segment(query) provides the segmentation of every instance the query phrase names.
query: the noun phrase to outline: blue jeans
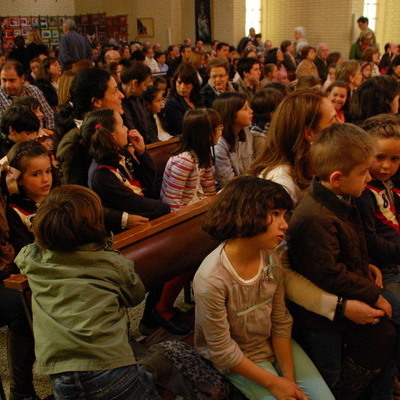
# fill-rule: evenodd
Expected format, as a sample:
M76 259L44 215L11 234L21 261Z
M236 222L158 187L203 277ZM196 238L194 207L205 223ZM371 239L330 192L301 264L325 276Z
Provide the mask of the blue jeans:
M87 371L67 372L51 375L51 380L54 396L56 400L161 400L153 384L151 374L144 371L137 365L131 365L114 369L99 371Z

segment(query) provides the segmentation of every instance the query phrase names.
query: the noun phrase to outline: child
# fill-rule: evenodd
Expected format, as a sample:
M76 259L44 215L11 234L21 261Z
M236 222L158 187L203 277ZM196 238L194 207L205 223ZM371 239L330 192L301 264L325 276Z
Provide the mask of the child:
M241 93L230 92L223 93L213 102L213 107L220 115L223 126L223 131L222 136L215 147L215 154L216 158L215 165L215 177L221 187L223 187L237 176L245 174L250 167L254 157L253 142L253 136L249 128L252 122L253 113L246 96Z
M283 239L287 224L285 220L286 214L293 204L288 194L280 185L264 179L248 177L239 177L227 185L212 205L203 227L210 235L221 243L203 262L196 274L193 282L196 305L195 344L198 351L212 362L216 368L224 370L231 381L251 400L280 398L307 399L303 391L313 399L334 399L316 369L298 345L290 340L292 321L284 303L283 269L276 262L271 252Z
M37 369L39 373L50 375L53 391L57 399L85 398L110 399L160 399L147 375L136 365L132 349L128 341L128 324L126 308L137 305L144 298L145 290L130 261L108 247L106 233L103 222L103 212L100 199L92 190L76 185L67 185L54 190L43 203L37 212L34 223L36 242L24 248L15 261L28 279L33 294L32 301Z
M302 199L292 215L288 237L290 263L292 267L323 289L342 297L343 305L347 298L359 300L384 310L387 316L391 316L391 305L381 296L381 276L376 267L368 264L367 252L360 219L351 198L360 196L369 180L369 170L373 148L372 140L362 129L350 124L334 124L315 136L311 148L311 161L315 176L311 184L309 193ZM368 389L368 396L362 397L362 392L385 365L393 350L396 334L395 328L387 319L371 318L369 325L355 325L344 319L337 318L332 322L302 308L295 306L293 310L302 344L329 386L337 399L374 399L391 398L391 385L384 382L386 375L381 374Z
M372 262L382 270L384 287L395 294L400 296L400 229L399 224L400 194L398 181L392 179L399 169L400 161L400 121L397 116L386 114L381 114L366 120L362 126L371 136L375 143L374 154L370 172L372 179L368 184L361 197L356 200L361 215L368 248L368 252Z
M0 158L4 157L14 144L17 143L28 140L33 140L37 138L38 133L40 126L40 122L37 116L28 107L22 106L11 106L3 113L0 128L1 133L0 142Z
M328 98L332 103L337 113L338 118L341 122L345 122L345 113L347 112L350 98L350 89L349 85L345 82L335 81L328 87L326 91Z
M169 159L165 168L161 192L161 199L170 206L173 211L187 205L192 204L205 198L216 194L216 191L212 167L214 163L214 147L222 133L223 127L220 122L220 118L217 112L211 109L197 109L187 111L184 118L181 145L176 154Z

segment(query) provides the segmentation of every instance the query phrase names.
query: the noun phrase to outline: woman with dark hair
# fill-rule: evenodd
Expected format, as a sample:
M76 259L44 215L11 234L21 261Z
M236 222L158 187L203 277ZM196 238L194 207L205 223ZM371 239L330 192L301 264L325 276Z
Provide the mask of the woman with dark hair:
M379 48L375 46L370 46L364 50L362 58L362 61L368 62L371 64L372 68L372 75L370 76L379 76L380 74L379 67L378 67L380 59Z
M213 103L213 107L220 115L223 126L223 131L222 136L215 147L215 177L221 187L223 187L237 176L245 174L249 168L253 160L253 136L249 128L252 122L253 113L245 94L233 92L228 92L220 95Z
M99 68L93 68L80 71L76 76L72 84L70 100L62 106L58 117L57 132L61 139L57 151L57 158L59 162L62 181L63 184L79 184L87 187L87 174L91 161L91 157L87 154L87 150L81 142L81 138L79 129L86 114L92 110L103 108L110 108L121 114L123 113L121 101L124 96L118 89L116 82L107 71Z
M392 77L392 78L398 82L400 82L400 55L397 55L393 60L389 67L387 74Z
M290 81L294 80L295 78L295 73L297 66L295 58L293 54L294 47L291 41L289 40L285 40L281 42L281 44L280 48L284 56L284 59L282 63L285 67L288 73L288 77Z
M137 129L143 137L146 144L151 143L150 132L147 119L147 110L141 95L152 83L151 76L151 69L146 65L139 62L133 62L132 64L123 68L121 74L121 88L125 97L122 101L122 105L124 112L123 118L126 126L130 129Z
M35 85L41 90L49 105L55 110L58 105L58 98L57 94L58 90L58 82L62 72L60 64L56 58L49 57L43 60L42 60L38 71L36 77Z
M358 89L353 94L351 100L349 113L351 122L359 124L371 117L382 113L397 114L399 107L399 89L397 83L392 77L385 75L381 75L369 79L360 85Z
M190 63L182 62L175 73L171 89L165 105L165 112L168 131L174 136L182 134L183 119L184 115L187 110L202 107L203 105L200 92L200 82L199 82L196 68Z
M299 78L306 75L312 75L319 78L318 70L314 62L316 55L316 51L314 47L308 46L304 46L300 52L302 60L298 66L296 70L296 77Z
M269 50L266 56L265 60L265 64L272 63L276 65L278 69L277 81L286 84L290 82L288 76L288 72L284 64L284 53L278 48L274 48L270 50Z
M345 82L339 81L335 81L330 84L326 91L328 99L331 101L338 115L339 120L342 122L346 122L346 116L348 112L348 109L350 101L350 89L349 85Z

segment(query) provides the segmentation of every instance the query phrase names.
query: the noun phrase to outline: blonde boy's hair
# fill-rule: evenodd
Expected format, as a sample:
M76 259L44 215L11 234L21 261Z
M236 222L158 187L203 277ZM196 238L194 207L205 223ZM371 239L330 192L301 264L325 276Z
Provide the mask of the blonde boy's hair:
M375 138L396 139L400 139L400 118L398 115L388 114L380 114L369 118L360 126L369 134Z
M364 162L372 156L373 152L373 139L364 130L352 124L341 124L337 123L323 130L315 137L310 150L313 173L323 181L328 181L331 174L335 171L339 171L346 175L350 173L352 169Z

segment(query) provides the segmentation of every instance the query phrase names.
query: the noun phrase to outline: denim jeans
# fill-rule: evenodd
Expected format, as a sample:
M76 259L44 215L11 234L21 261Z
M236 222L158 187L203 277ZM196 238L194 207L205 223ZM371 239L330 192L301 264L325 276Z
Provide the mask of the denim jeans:
M51 380L54 396L56 400L162 400L156 391L150 374L140 369L139 365L130 365L114 369L99 371L88 371L68 372L51 375Z

